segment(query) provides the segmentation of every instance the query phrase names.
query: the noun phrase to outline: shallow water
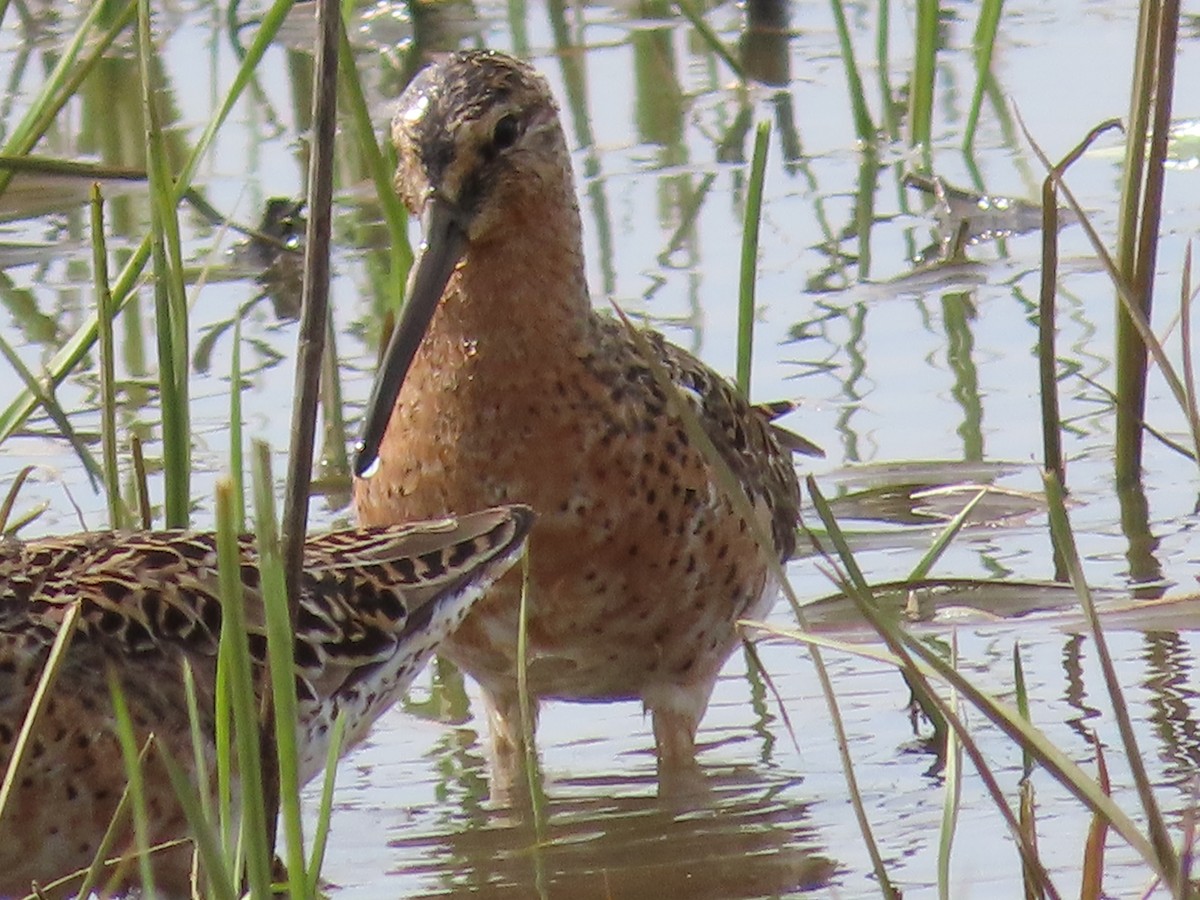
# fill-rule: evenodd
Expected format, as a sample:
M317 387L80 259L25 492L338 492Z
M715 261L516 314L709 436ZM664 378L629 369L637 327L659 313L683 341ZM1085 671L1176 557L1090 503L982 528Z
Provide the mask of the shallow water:
M934 216L900 178L911 153L901 141L881 144L874 158L858 145L833 24L826 3L792 3L790 37L777 37L772 60L780 85L742 90L686 24L658 5L550 7L538 1L522 7L482 3L457 23L419 21L418 32L434 43L496 46L532 58L553 83L576 160L594 302L618 301L724 372L733 372L740 225L754 121L773 122L761 242L753 396L802 399L803 409L785 421L828 451L811 469L827 496L842 495L865 463L1011 463L1000 484L1036 492L1040 449L1035 359L1039 240L1035 233L977 245L956 277L913 278L911 258L935 238ZM339 896L371 898L474 890L495 895L724 897L786 895L808 886L839 897L876 894L808 651L774 640L760 650L798 738L796 748L774 700L737 657L727 666L699 735L718 798L712 808L679 815L654 801L652 737L637 705L548 706L538 733L549 797L548 843L537 853L526 817L488 805L477 695L446 667L432 673L341 767L327 875ZM970 5L947 8L934 125L933 170L953 184L1021 198L1037 197L1041 169L1009 117L1016 110L1051 158L1065 153L1098 121L1125 113L1136 12L1132 3L1007 4L994 69L1005 110L985 101L974 158L958 150L975 78ZM1124 597L1134 580L1178 593L1193 590L1196 468L1150 441L1145 481L1154 556L1131 565L1111 484L1112 408L1089 380L1111 385L1113 292L1078 227L1061 233L1060 366L1073 520L1089 580ZM902 681L884 666L827 653L864 798L892 879L911 897L933 894L943 789L932 758L915 737ZM1122 806L1136 808L1091 645L1065 611L997 622L964 621L955 630L962 665L1002 695L1011 693L1011 648L1019 641L1038 723L1081 765L1094 765L1088 728L1099 733ZM86 210L41 184L31 192L49 214L0 208L0 333L36 371L93 308ZM235 218L252 223L268 197L302 191L308 29L299 13L286 45L267 55L255 94L241 102L198 179L210 202ZM1183 808L1200 750L1193 690L1196 634L1130 614L1110 637L1145 759L1167 810ZM383 232L361 175L347 159L340 172L334 301L341 384L351 429L367 392L374 360ZM237 64L223 19L206 6L184 5L163 13L162 81L185 145L197 136ZM44 467L22 503L50 502L35 531L77 530L66 486L90 528L104 524L104 505L51 421L37 414L0 454L0 482L32 461ZM39 152L138 166L136 63L121 57L104 75L125 93L82 92ZM259 302L244 317L247 431L274 443L280 474L290 405L295 328ZM1046 521L1034 508L966 531L937 566L936 575L1037 580L1052 575ZM1020 890L1018 855L976 778L967 777L952 867L954 897L1013 896ZM193 379L196 523L210 524L212 483L227 459L227 388L232 331L213 339L210 373ZM77 12L45 6L37 21L0 32L1 126L8 133ZM186 253L199 266L217 264L193 303L193 338L197 343L259 293L255 282L220 270L233 236L185 215ZM124 429L140 432L156 454L152 300L147 290L118 330ZM1161 331L1175 312L1184 244L1200 223L1196 168L1185 160L1168 175L1156 318ZM1040 847L1061 891L1074 894L1088 817L1046 777L1037 778ZM380 6L354 34L379 123L402 83L389 53L413 28ZM1121 139L1112 133L1070 170L1069 182L1103 236L1114 230ZM873 581L903 578L936 532L889 522L859 556ZM875 8L853 8L850 24L872 114L880 119L880 71L875 65ZM110 203L111 247L130 246L145 230L146 203L128 186ZM60 389L74 426L87 437L98 433L94 367ZM1012 799L1022 763L1007 741L974 715L977 736ZM1148 873L1117 839L1110 839L1108 892L1123 897L1146 886ZM910 64L909 10L895 8L887 75L896 90ZM1179 435L1184 423L1160 377L1152 377L1148 410L1155 428ZM788 569L796 595L809 601L833 592L810 559ZM743 11L725 4L705 16L730 47L738 45ZM345 493L335 491L312 506L317 528L349 520ZM1200 59L1195 28L1182 39L1177 84L1196 84ZM861 641L864 629L834 615L826 629ZM1180 90L1174 118L1196 119L1195 97ZM925 626L948 642L949 625Z

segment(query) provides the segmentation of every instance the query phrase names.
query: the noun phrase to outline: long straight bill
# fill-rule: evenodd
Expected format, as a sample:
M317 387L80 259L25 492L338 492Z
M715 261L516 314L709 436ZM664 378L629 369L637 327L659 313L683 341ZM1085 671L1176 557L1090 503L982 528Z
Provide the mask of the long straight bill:
M376 469L381 444L402 385L451 275L467 249L467 236L458 211L446 201L432 195L426 204L424 239L410 275L408 297L386 350L367 405L361 437L356 447L354 471L359 478L369 478Z

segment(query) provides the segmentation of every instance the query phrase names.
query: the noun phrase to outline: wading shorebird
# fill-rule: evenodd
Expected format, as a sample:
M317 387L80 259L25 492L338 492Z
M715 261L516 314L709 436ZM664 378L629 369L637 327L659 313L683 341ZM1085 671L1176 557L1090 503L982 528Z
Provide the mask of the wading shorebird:
M106 674L116 675L127 702L139 747L150 734L199 782L202 773L196 772L181 665L189 662L197 687L207 763L215 766L213 710L218 640L222 617L213 533L150 532L130 534L99 533L0 544L0 772L4 772L58 628L72 603L80 605L78 623L0 822L0 896L24 896L35 879L42 885L90 865L127 784ZM428 522L334 532L307 540L294 645L301 784L323 770L332 723L339 714L347 716L346 748L362 738L376 719L405 691L421 667L487 588L519 557L534 516L527 507L514 506ZM143 773L152 844L187 837L189 829L158 752L149 752ZM250 537L240 541L242 583L257 687L263 684L266 642L256 554ZM187 897L192 851L186 845L154 856L157 888ZM131 830L113 845L111 856L134 850ZM77 880L50 893L70 897ZM136 877L136 862L125 869Z
M495 51L456 52L421 71L404 92L391 130L399 161L395 186L409 209L423 220L424 242L410 278L408 299L377 374L356 459L355 503L361 522L372 525L504 502L527 502L538 514L529 554L528 685L533 698L593 701L640 699L652 717L661 787L696 784L695 735L720 669L740 641L736 620L765 614L776 591L766 554L785 561L794 549L800 497L791 451L821 451L770 424L779 408L752 407L716 372L650 330L635 336L623 323L593 311L586 284L580 219L568 149L548 84L531 66ZM520 578L514 572L493 588L441 651L480 683L488 710L496 775L507 784L521 743L516 671ZM682 402L690 405L774 544L762 551L706 456L693 441L640 347L646 344Z

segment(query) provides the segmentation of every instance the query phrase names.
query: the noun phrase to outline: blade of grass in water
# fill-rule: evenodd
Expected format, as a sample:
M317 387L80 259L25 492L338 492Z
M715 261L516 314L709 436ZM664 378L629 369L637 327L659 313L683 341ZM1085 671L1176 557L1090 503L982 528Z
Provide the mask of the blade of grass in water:
M376 141L374 124L369 111L355 61L356 57L343 26L339 38L340 85L344 92L354 142L367 164L380 204L388 231L391 260L391 286L393 294L389 308L399 310L413 256L408 237L408 213L393 186L394 171Z
M848 24L842 0L832 0L831 5L837 31L840 50L846 72L856 132L859 139L866 143L874 143L876 132L865 99L865 93L853 50Z
M148 485L147 473L141 439L135 432L130 437L130 448L132 463L133 475L137 497L139 519L143 530L149 530L152 526L152 511Z
M955 731L950 729L947 735L944 768L942 773L944 797L942 821L940 831L938 861L938 887L940 900L950 900L950 860L961 801L962 777L962 748ZM952 632L951 637L951 655L950 662L953 667L958 668L958 655L957 632ZM960 712L957 693L951 690L949 702L953 715L959 716Z
M927 577L935 564L949 547L952 541L965 525L971 513L989 491L980 488L937 536L930 547L909 573L908 580L914 582L922 581Z
M38 96L33 100L21 121L17 124L0 152L6 156L25 156L31 151L65 104L74 97L81 83L133 19L137 9L133 0L128 1L99 40L89 46L88 42L101 19L112 14L108 4L94 3L69 44L64 48L53 69L45 80ZM0 196L8 187L12 178L12 171L0 171ZM81 57L85 47L90 51Z
M1018 791L1019 823L1024 842L1031 850L1034 857L1040 860L1038 849L1036 822L1036 800L1034 784L1030 778L1020 780ZM1022 859L1022 878L1024 897L1028 900L1043 900L1045 893L1044 886L1038 881L1038 871L1034 869L1026 859Z
M117 460L115 370L114 359L115 345L112 325L111 298L104 227L103 198L98 184L93 184L91 199L91 222L94 280L98 311L100 363L101 427L102 456L105 488L107 496L110 528L120 530L128 527L128 519L120 493L119 470Z
M216 795L216 817L224 856L229 857L233 855L236 841L233 802L234 785L233 778L235 745L233 729L232 690L230 675L230 650L226 648L218 651L214 692L214 721L213 726L215 749ZM244 518L244 511L230 509L231 528ZM238 867L232 866L231 871L239 871Z
M278 604L271 607L283 620L269 624L268 635L279 651L269 659L273 689L267 706L276 726L274 731L264 730L264 775L265 801L272 846L281 803L284 808L289 877L294 893L305 888L304 855L297 798L299 790L295 744L296 704L291 660L292 638L299 616L298 601L312 477L317 413L320 402L320 379L329 311L331 222L335 147L339 49L344 31L338 0L317 0L317 40L313 94L312 154L309 163L307 190L310 213L307 221L289 451L283 505L284 540L281 546L274 541L275 523L265 445L255 452L255 488L260 546L278 556L280 582L273 587Z
M888 648L897 659L899 667L911 689L920 695L922 705L938 709L941 717L955 732L1018 843L1020 855L1039 875L1041 881L1053 892L1052 886L1034 851L1024 839L1018 822L1009 808L993 773L963 725L928 682L928 669L932 669L975 705L992 702L936 652L904 631L893 617L881 613L833 515L811 475L806 481L810 496L846 574L833 578L855 602L856 607L883 639ZM992 721L1011 723L1012 715ZM1060 759L1066 759L1055 747L1053 752Z
M1027 747L1022 746L1022 774L1019 784L1019 821L1026 842L1037 853L1036 808L1035 788L1032 779L1033 759ZM1018 645L1014 645L1013 654L1015 701L1018 714L1032 726L1022 662ZM1022 864L1022 880L1026 900L1041 900L1045 893L1038 881L1037 874L1023 859Z
M693 27L705 45L725 63L744 85L748 80L744 68L728 49L704 19L700 11L688 0L676 0L675 5Z
M985 89L989 75L992 57L1003 6L1003 0L984 0L981 6L973 41L976 58L976 82L964 132L963 151L969 154L973 151L973 146Z
M743 397L749 398L754 326L756 275L766 158L769 146L770 122L762 121L757 125L748 189L743 230L739 289L736 384Z
M916 41L914 65L910 89L909 118L910 135L909 139L910 145L923 147L928 155L931 139L932 105L936 72L936 58L938 39L938 3L934 0L916 0Z
M230 369L230 458L229 467L233 497L233 505L235 516L235 528L240 532L245 530L244 514L245 510L244 467L242 417L242 391L241 340L242 312L240 308L234 322Z
M60 433L72 446L84 467L93 486L99 488L104 476L103 470L86 445L76 432L58 401L29 370L8 342L0 336L0 352L25 385L27 391L36 397L58 429Z
M1107 821L1099 814L1093 814L1085 844L1082 868L1081 900L1099 900L1103 895L1102 887L1104 867L1105 846L1108 829ZM1089 730L1088 734L1095 752L1097 765L1097 779L1101 789L1106 793L1111 793L1111 787L1102 744L1094 731ZM1180 883L1187 883L1185 876Z
M879 0L877 7L876 42L876 67L880 85L880 89L883 125L889 137L894 141L899 139L899 129L892 90L888 73L889 69L889 54L890 4L889 0Z
M1113 709L1113 713L1133 780L1142 804L1151 843L1161 869L1160 873L1177 896L1183 886L1175 883L1179 873L1179 861L1160 811L1144 761L1139 749L1127 706L1124 702L1120 684L1090 591L1085 580L1073 538L1061 487L1051 473L1046 473L1044 480L1049 507L1050 525L1062 550L1067 570L1085 616Z
M1123 161L1116 241L1116 278L1133 293L1138 263L1139 203L1145 187L1147 140L1155 98L1155 65L1163 4L1157 0L1139 3L1139 16L1129 111L1126 122L1126 147ZM1118 308L1115 359L1118 403L1116 423L1117 473L1129 480L1136 476L1140 457L1142 410L1141 405L1144 401L1145 353L1130 310ZM1144 303L1150 299L1134 296L1130 300L1145 317ZM1133 407L1126 410L1121 404Z
M206 738L200 712L193 670L188 659L184 657L181 661L181 676L183 680L191 741L192 763L202 817L205 822L212 823L216 822L212 797L212 787L205 749Z
M298 614L296 603L309 509L309 488L312 478L317 410L320 402L320 378L328 316L334 151L339 43L343 30L337 0L317 0L316 11L318 31L313 92L313 144L307 183L310 211L306 233L299 332L297 345L290 441L283 508L284 543L282 549L287 598L291 599L290 627L294 629ZM277 773L267 770L268 810L271 814L279 799ZM265 762L274 763L271 755Z
M175 178L172 199L176 203L190 189L191 181L200 162L210 147L217 133L245 88L293 4L291 0L275 0L263 18L217 114L209 123L181 171ZM55 387L59 384L90 349L97 337L98 319L94 314L78 330L49 363L44 377ZM120 310L130 298L146 264L150 257L151 241L148 234L136 249L112 286L113 310ZM38 394L26 388L0 414L0 442L7 438L25 419L39 402ZM128 8L132 13L137 7L131 3ZM0 172L0 184L4 176Z
M1023 666L1020 655L1019 644L1014 644L1013 652L1014 684L1015 701L1018 713L1029 723L1033 724L1030 712ZM1033 759L1027 748L1022 747L1022 778L1029 778L1033 769Z
M296 744L299 715L296 692L293 627L285 581L284 564L275 515L269 448L264 442L256 441L253 450L252 469L254 493L255 529L259 558L260 583L267 631L268 663L271 685L280 806L284 829L289 888L293 897L304 897L307 883L300 805L299 756Z
M232 506L232 486L227 478L221 478L216 487L218 567L223 616L220 655L227 658L229 687L240 788L238 792L242 809L241 843L245 849L250 891L254 897L270 897L271 862L263 794L259 736L259 719L255 705L256 694L249 651L238 536L233 526L236 518Z
M151 206L151 229L155 277L154 282L162 437L165 523L168 528L187 528L190 512L190 432L188 404L189 361L187 323L188 318L174 181L170 172L159 112L157 79L151 73L156 51L153 41L149 0L138 0L138 53L144 115L146 126L147 168Z
M1153 110L1147 119L1149 131L1131 128L1126 138L1130 145L1149 139L1143 179L1122 181L1122 216L1119 225L1120 265L1139 312L1148 320L1151 314L1168 146L1180 11L1179 0L1149 0L1141 5L1151 37L1145 43L1139 33L1138 48L1147 58L1136 62L1137 75L1150 77L1149 91L1143 95L1144 82L1135 82L1134 106L1146 101ZM1140 478L1147 367L1147 351L1129 314L1117 313L1117 379L1116 476L1119 485L1133 484ZM1124 196L1127 189L1141 197L1136 221L1127 215L1137 199ZM1144 115L1141 109L1131 111L1131 121ZM1136 246L1127 244L1136 228Z

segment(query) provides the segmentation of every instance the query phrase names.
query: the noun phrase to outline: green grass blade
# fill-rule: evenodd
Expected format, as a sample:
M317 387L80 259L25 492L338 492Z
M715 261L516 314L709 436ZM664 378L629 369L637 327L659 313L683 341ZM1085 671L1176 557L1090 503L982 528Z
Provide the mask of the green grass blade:
M76 602L70 605L56 634L16 739L0 787L0 820L2 820L15 783L17 775L40 717L56 681L75 630L80 613L80 604Z
M219 849L223 844L223 834L221 820L215 813L212 785L212 774L205 751L205 745L207 738L201 718L193 670L188 659L184 657L181 662L181 671L184 687L191 743L192 769L199 806L198 814L203 826L205 840L211 838L219 848L215 859L206 864L205 872L215 872L219 868L224 877L232 869L223 865L224 858ZM209 851L201 846L200 850L202 857L208 857ZM217 890L210 877L209 892ZM199 838L200 828L193 823L193 830ZM185 800L180 796L181 803Z
M921 145L928 152L931 142L932 108L936 70L936 57L938 42L938 0L916 0L916 41L914 67L910 89L909 118L910 144L914 146Z
M758 249L767 153L769 145L770 121L762 121L757 125L744 220L739 286L736 384L743 397L749 398L752 358Z
M150 852L149 816L144 786L142 764L125 695L114 668L110 664L106 673L115 721L115 726L127 775L139 869L144 896L155 897L153 868Z
M855 58L846 15L842 0L832 0L831 5L837 31L840 50L846 73L857 137L865 143L874 143L876 136L876 130L867 107L862 79Z
M1032 723L1023 666L1020 655L1019 644L1014 644L1013 652L1014 684L1015 701L1018 712L1027 722ZM1033 761L1032 757L1026 748L1022 747L1022 777L1027 779L1032 775Z
M899 124L889 76L889 52L890 4L889 0L880 0L877 5L876 42L876 68L880 86L882 117L882 123L888 137L894 141L899 140Z
M125 826L130 804L130 795L128 782L122 792L105 833L98 846L92 862L76 890L76 897L90 897L105 868L108 856ZM144 742L138 756L138 766L143 765L146 757L154 742L152 734ZM49 884L42 886L49 892L55 885ZM68 877L68 881L74 879L75 875Z
M925 579L953 540L965 525L972 511L987 493L987 489L980 489L939 534L929 549L909 573L908 580L915 582Z
M1176 883L1179 873L1179 860L1158 805L1137 741L1118 677L1090 591L1087 585L1072 534L1061 487L1052 474L1046 473L1043 478L1049 504L1050 526L1063 555L1067 571L1080 603L1092 637L1117 726L1133 780L1143 807L1150 839L1160 868L1160 874L1176 894L1183 888Z
M115 366L115 344L112 325L111 300L104 221L103 198L99 185L94 183L91 196L91 226L93 257L93 273L98 311L99 335L102 461L110 527L117 531L128 527L128 517L120 493L119 469L117 459Z
M950 860L961 802L962 780L962 747L956 730L950 728L947 737L944 768L943 772L944 788L943 814L939 836L938 869L938 888L940 900L950 900ZM956 668L958 663L957 631L951 634L951 665ZM952 713L961 719L957 693L952 690L949 702Z
M295 683L294 640L286 590L283 559L275 511L269 447L263 442L255 441L253 456L253 473L255 525L259 558L260 581L266 625L279 784L279 800L284 829L289 886L293 897L303 896L307 885L299 794L299 755L297 747L297 724L299 717Z
M255 704L256 695L249 649L238 536L233 526L236 517L232 507L232 485L226 477L218 482L216 491L218 567L223 616L221 635L222 654L227 655L229 683L242 812L241 844L245 848L250 890L254 897L270 897L271 860L264 802L260 749L259 720Z
M214 694L214 729L216 784L216 810L220 836L227 854L232 853L235 829L233 818L233 758L234 750L232 696L229 672L230 665L229 658L231 652L228 647L219 648Z
M168 528L187 528L190 511L190 432L188 409L188 363L187 303L181 254L177 204L159 112L157 79L153 70L156 53L153 40L149 0L138 0L138 53L145 124L155 278L154 282L163 454L165 522Z
M15 127L0 152L7 156L25 156L32 150L64 105L74 97L80 85L98 61L103 58L115 40L133 20L136 10L133 0L127 0L126 4L99 39L89 46L88 42L101 19L112 14L107 3L94 3L69 44L62 51L53 69L46 78L38 97L33 100L22 119ZM12 177L12 171L0 171L0 194L7 190ZM86 46L89 51L86 56L81 56Z
M197 142L183 168L174 180L172 199L176 203L191 189L191 183L200 161L204 157L240 95L253 76L257 66L293 5L292 0L276 0L263 17L220 108ZM78 330L49 363L44 378L55 388L90 350L97 337L98 319L94 314ZM112 287L113 311L120 310L129 301L151 254L151 238L148 234L132 254ZM38 393L26 388L0 414L0 442L6 439L28 416L40 401ZM130 16L136 11L136 5L131 3L128 9ZM0 171L0 185L4 175Z
M190 781L188 776L163 745L159 744L157 749L174 791L186 817L203 865L203 870L208 878L208 896L223 900L235 900L238 895L226 869L218 835L214 828L214 822L205 814L201 791Z
M338 764L345 739L347 720L344 714L339 711L330 733L330 741L325 763L324 775L308 872L307 897L318 897L319 881L327 845L332 811L333 796Z
M378 145L375 136L375 126L369 111L355 62L355 55L343 26L339 31L339 85L344 93L344 104L349 115L354 143L365 160L379 200L388 232L391 261L391 277L390 286L393 292L390 308L399 309L413 256L408 237L408 212L396 193L393 182L394 168Z
M963 150L968 154L972 152L984 94L990 72L992 58L1003 6L1003 0L983 0L973 42L976 55L976 82L968 115L963 142Z
M242 313L240 309L234 322L230 369L230 461L229 466L233 495L233 504L235 515L235 527L240 532L245 530L245 498L244 475L242 390L243 386L241 359Z
M72 446L94 486L99 486L104 477L103 471L86 445L76 432L57 400L25 365L7 340L0 336L0 353L17 374L29 392L36 397L58 429L60 433Z
M183 681L191 742L192 760L204 821L213 821L213 812L211 786L204 747L205 736L201 718L193 670L188 659L184 657L181 661L181 676Z

